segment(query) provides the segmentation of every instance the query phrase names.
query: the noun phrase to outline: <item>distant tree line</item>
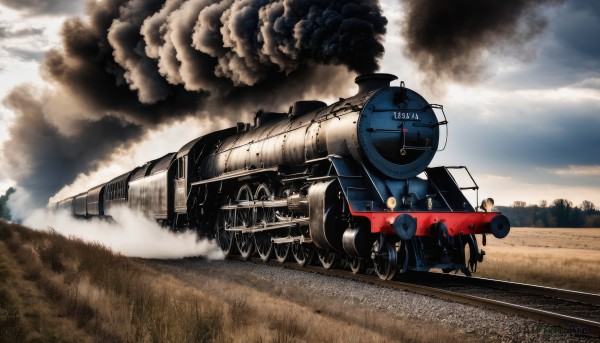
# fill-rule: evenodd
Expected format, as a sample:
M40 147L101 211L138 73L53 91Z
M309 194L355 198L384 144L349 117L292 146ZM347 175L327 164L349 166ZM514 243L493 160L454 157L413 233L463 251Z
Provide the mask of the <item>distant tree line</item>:
M0 218L3 218L7 220L11 220L11 213L7 203L10 196L12 194L16 191L13 187L10 187L6 192L4 195L0 196Z
M512 227L571 227L575 228L586 227L593 227L600 228L600 212L591 201L585 200L578 206L574 206L572 202L566 199L556 199L549 206L547 201L543 200L538 204L532 205L528 205L523 201L516 201L510 206L498 206L497 208L510 219Z

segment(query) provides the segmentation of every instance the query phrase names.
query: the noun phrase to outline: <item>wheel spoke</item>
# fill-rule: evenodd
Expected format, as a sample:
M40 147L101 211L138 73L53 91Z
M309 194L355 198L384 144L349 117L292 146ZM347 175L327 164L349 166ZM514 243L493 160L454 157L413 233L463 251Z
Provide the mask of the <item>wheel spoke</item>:
M275 254L278 261L282 263L286 261L287 260L289 256L291 243L282 243L280 244L275 244L274 251L275 249Z
M318 257L322 265L325 269L330 269L334 267L337 263L337 255L335 252L327 250L319 249L317 251Z
M272 237L270 232L259 232L254 235L254 240L258 254L263 261L268 261L272 253L273 249ZM256 209L255 222L258 227L276 221L275 213L272 208L258 207ZM254 199L260 201L265 201L271 199L271 192L269 188L266 184L260 184L255 192Z
M292 253L297 263L303 266L306 266L312 263L313 258L314 254L314 249L312 245L306 244L294 243L292 246Z
M235 237L236 244L242 258L247 259L254 253L254 239L252 233L240 232L236 232ZM239 208L235 210L235 227L251 227L253 224L252 220L253 216L253 208ZM250 201L254 199L249 185L245 184L239 188L236 198L236 202Z
M227 257L235 253L234 236L231 231L226 231L226 229L232 226L233 222L231 211L227 210L219 210L219 211L215 225L215 229L217 240L221 249L226 258Z
M463 252L464 263L465 267L460 270L466 275L464 276L472 276L472 273L476 271L477 266L478 248L477 241L474 235L469 235L464 243Z
M254 237L256 249L261 259L265 262L269 260L273 250L273 245L270 233L264 232L260 232L256 234L255 233Z
M364 272L365 266L365 261L363 258L355 257L351 257L350 256L349 261L350 268L353 274L358 274Z
M372 258L375 270L380 279L385 280L391 280L395 276L397 269L397 262L398 262L396 249L394 244L387 242L383 240L376 240L373 245L372 252Z

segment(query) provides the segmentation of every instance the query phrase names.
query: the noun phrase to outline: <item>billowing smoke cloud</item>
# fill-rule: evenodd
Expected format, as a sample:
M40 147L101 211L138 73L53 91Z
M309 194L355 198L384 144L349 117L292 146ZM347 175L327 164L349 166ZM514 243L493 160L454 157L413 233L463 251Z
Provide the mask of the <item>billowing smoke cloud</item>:
M101 167L101 161L115 149L139 139L147 129L192 115L216 116L237 121L250 111L264 108L276 110L286 108L294 101L313 95L338 97L341 84L349 84L355 73L374 72L383 53L382 39L387 22L377 2L372 0L316 0L294 1L272 0L213 1L203 0L90 0L87 4L87 17L67 19L62 29L63 47L47 53L42 68L43 75L54 90L38 95L25 88L15 89L5 101L18 115L3 150L9 175L31 194L34 204L40 205L63 185L72 181L77 173Z
M542 10L543 6L561 4L565 0L517 0L513 1L495 0L472 0L434 1L424 0L402 0L406 12L402 32L406 40L406 55L417 62L420 69L429 76L429 81L445 79L462 82L471 82L479 80L483 76L485 52L495 47L503 47L505 51L518 55L524 51L532 52L525 46L546 28L547 22Z
M125 207L116 209L113 217L114 221L103 220L96 218L89 220L79 220L74 218L67 212L50 213L43 210L37 210L22 224L40 230L47 230L52 229L67 237L75 237L85 241L99 243L126 256L133 257L170 259L187 257L202 256L212 259L223 259L223 254L215 242L204 239L198 240L196 233L190 231L179 233L174 233L165 228L161 227L154 221Z
M4 163L10 166L10 176L19 182L18 188L37 194L48 195L56 191L56 185L61 185L72 180L77 174L79 170L98 163L97 155L86 153L90 146L94 146L95 152L107 152L132 137L140 135L140 127L132 124L126 124L118 118L107 116L94 121L90 121L83 118L69 120L68 123L75 124L72 128L66 125L59 127L63 123L53 120L52 101L56 99L50 95L43 94L36 98L29 92L25 86L21 86L14 89L11 94L6 100L7 105L17 110L16 121L10 130L11 139L4 143ZM66 103L53 104L58 107L68 106Z

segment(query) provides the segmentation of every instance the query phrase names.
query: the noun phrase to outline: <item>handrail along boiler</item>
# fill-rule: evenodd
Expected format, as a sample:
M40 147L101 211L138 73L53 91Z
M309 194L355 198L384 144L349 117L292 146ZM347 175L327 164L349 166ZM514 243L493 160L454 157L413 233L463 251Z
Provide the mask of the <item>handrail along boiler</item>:
M465 188L477 191L478 187L465 167L428 167L439 147L441 127L448 128L442 106L430 104L417 93L405 87L403 81L398 88L389 84L397 77L389 74L371 74L357 77L358 94L328 105L320 101L298 101L285 113L258 111L253 125L239 122L236 127L213 132L189 142L177 152L165 155L87 192L88 210L84 211L81 200L86 192L55 204L80 216L107 215L108 203L126 204L177 230L191 228L203 235L216 238L225 255L240 254L244 259L256 254L264 260L275 258L281 261L291 258L304 265L311 263L316 254L324 267L329 268L344 260L354 272L361 272L370 264L381 279L389 279L408 270L427 270L438 267L447 272L458 269L469 275L484 258L475 235L481 233L484 246L488 232L501 239L511 230L509 220L499 212L492 212L493 199L484 200L481 207L473 207L462 192ZM472 187L460 187L455 176L456 171L463 171L473 183ZM445 118L439 121L436 111Z

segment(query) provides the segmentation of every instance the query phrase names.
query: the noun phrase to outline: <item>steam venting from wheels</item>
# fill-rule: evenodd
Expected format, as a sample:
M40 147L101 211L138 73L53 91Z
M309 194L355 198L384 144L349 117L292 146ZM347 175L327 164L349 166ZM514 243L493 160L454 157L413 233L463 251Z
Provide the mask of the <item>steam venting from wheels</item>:
M125 256L133 257L171 259L200 256L213 260L224 258L223 253L216 243L207 239L199 239L194 231L175 233L164 227L159 226L154 220L147 217L126 207L114 209L114 216L112 220L93 218L89 220L80 220L75 218L67 211L53 211L37 210L22 223L27 226L39 230L52 230L67 237L73 237L91 243L98 243L112 250Z

